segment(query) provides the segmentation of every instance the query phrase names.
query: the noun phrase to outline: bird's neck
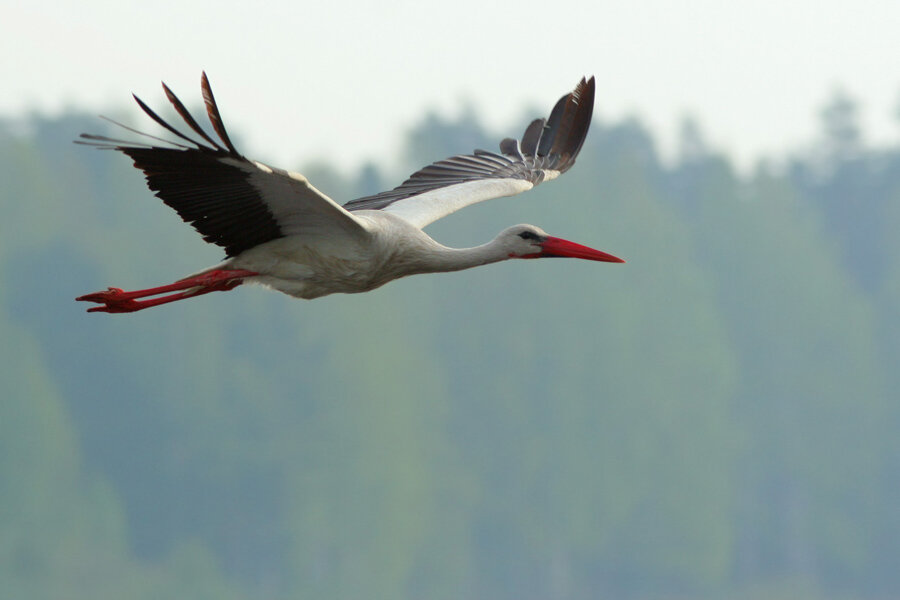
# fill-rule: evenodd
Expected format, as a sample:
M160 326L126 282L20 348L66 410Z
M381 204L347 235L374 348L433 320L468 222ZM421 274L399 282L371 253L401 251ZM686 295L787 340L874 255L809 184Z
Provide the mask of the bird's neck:
M469 248L451 248L439 245L427 253L423 266L426 272L442 272L462 270L505 260L510 258L506 250L494 240L485 244Z

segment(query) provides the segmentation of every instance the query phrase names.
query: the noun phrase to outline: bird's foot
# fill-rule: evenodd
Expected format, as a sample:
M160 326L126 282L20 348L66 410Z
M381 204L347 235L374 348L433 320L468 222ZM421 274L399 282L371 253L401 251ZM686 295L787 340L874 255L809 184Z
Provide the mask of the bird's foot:
M128 312L132 312L138 310L142 307L139 302L135 300L120 288L110 287L105 291L98 292L84 295L76 298L76 301L82 301L95 302L104 306L90 307L87 312L107 312L111 313Z
M106 290L77 297L76 301L93 302L102 305L89 308L89 312L125 313L139 310L216 291L227 291L240 285L246 277L257 275L255 272L243 270L215 270L181 280L169 285L127 292L119 288L110 287ZM145 300L137 299L162 294L174 291L178 293Z

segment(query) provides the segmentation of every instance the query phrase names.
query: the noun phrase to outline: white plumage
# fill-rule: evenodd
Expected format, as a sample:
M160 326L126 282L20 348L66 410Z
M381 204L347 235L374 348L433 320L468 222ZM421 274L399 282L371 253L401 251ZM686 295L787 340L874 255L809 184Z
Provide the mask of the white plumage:
M229 290L243 283L259 283L296 297L310 299L334 293L364 292L406 275L459 270L508 259L562 256L610 262L625 262L609 254L551 236L533 225L518 225L504 230L493 240L476 248L455 249L440 245L421 228L467 205L494 198L516 195L571 168L587 133L593 108L594 80L582 80L573 92L559 99L548 119L533 120L519 142L508 138L500 143L501 154L477 150L474 154L454 156L419 170L397 188L339 205L315 188L304 176L247 159L237 152L227 134L205 72L200 82L209 118L219 141L204 132L176 96L163 84L165 93L189 128L204 141L197 141L169 125L136 96L137 103L154 120L183 141L176 142L142 134L166 145L126 141L83 133L81 143L120 151L130 156L147 177L149 187L209 241L225 248L227 256L224 262L169 285L129 292L114 288L76 298L100 304L88 311L129 312L211 292Z

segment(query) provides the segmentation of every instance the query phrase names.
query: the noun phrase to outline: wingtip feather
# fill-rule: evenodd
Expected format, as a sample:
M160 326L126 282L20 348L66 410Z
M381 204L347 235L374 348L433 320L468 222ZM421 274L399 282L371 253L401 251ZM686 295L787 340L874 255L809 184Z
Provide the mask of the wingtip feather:
M178 137L200 148L203 145L198 142L183 134L163 119L135 94L131 94L141 109L154 121L158 124Z
M219 112L205 69L201 74L201 88L208 115L213 127L217 134L225 145L233 155L240 156L230 139L225 128L224 123Z
M210 143L215 150L225 152L225 149L206 133L191 114L186 107L168 86L162 81L162 87L167 98L179 115L191 129L209 143Z

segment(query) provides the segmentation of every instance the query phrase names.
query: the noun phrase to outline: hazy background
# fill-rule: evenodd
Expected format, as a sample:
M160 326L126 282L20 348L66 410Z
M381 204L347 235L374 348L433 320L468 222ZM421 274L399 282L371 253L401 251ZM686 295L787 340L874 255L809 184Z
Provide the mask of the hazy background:
M554 2L523 0L514 3L461 0L441 4L411 0L305 2L278 0L259 6L239 0L159 0L149 3L96 0L7 4L0 26L0 51L4 77L0 113L56 112L72 105L94 111L120 109L131 91L146 99L161 98L160 79L183 95L196 90L200 69L208 70L227 122L240 128L255 156L283 164L320 160L354 167L368 160L395 165L405 131L428 109L452 116L473 105L490 127L511 128L525 104L543 107L585 73L598 78L598 113L611 120L638 114L668 154L675 150L679 121L687 112L701 115L711 140L744 168L761 155L778 156L816 134L815 109L833 88L844 87L866 101L860 121L875 142L895 140L900 5L892 0L797 0L787 3L778 0L606 1Z
M900 596L900 374L900 87L897 3L671 3L363 4L125 3L89 2L5 8L0 30L0 206L0 587L10 598L535 598L890 598ZM112 285L133 288L166 283L222 258L148 191L126 157L70 144L79 132L109 132L100 112L151 130L128 93L161 107L164 78L189 106L200 106L199 70L207 69L231 134L247 155L301 171L340 202L391 187L427 162L516 135L586 73L599 78L595 122L577 165L568 175L527 195L472 207L432 226L428 232L451 246L483 243L509 224L527 222L628 259L621 266L575 261L515 261L467 272L405 279L368 294L303 302L251 287L129 315L86 315L73 296Z

